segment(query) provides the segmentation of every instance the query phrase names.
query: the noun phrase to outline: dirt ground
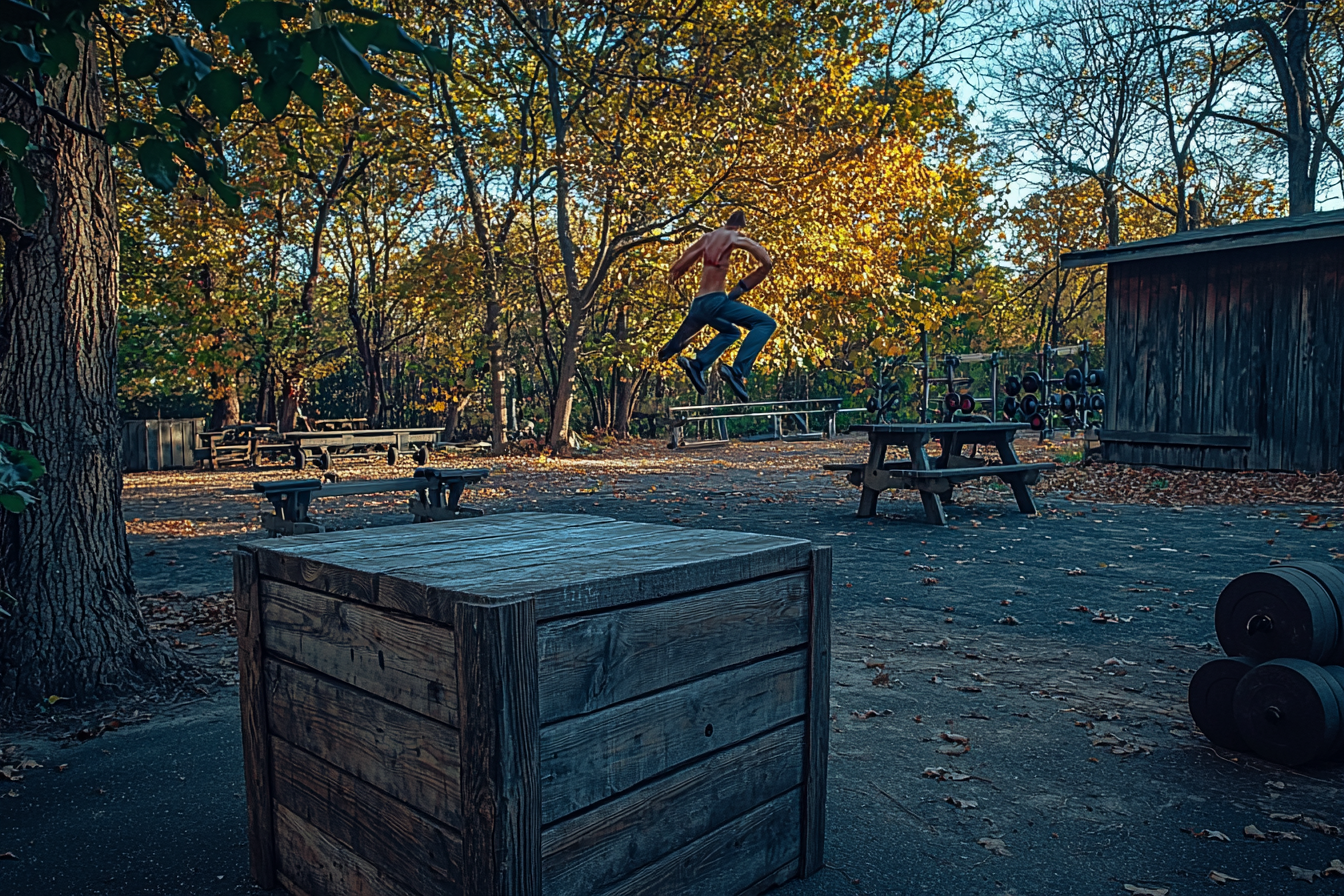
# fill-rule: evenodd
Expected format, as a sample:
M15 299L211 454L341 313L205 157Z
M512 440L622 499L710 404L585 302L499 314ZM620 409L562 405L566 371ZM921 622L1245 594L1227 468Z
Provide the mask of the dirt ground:
M884 496L876 520L856 519L857 489L819 468L824 461L861 459L866 443L848 437L825 443L756 443L679 453L648 441L577 459L436 457L437 465L490 466L493 475L466 499L494 513L521 510L590 512L624 519L805 537L834 548L832 736L825 871L779 890L780 894L1132 894L1344 892L1336 876L1303 882L1343 857L1340 765L1288 769L1212 747L1192 725L1184 700L1190 674L1217 651L1212 610L1222 584L1242 571L1286 559L1344 559L1344 541L1333 530L1344 514L1337 478L1247 474L1222 476L1069 465L1036 487L1043 513L1027 519L997 483L959 489L948 528L928 527L913 492ZM125 706L92 721L58 704L46 728L7 738L11 780L0 782L0 870L0 890L36 894L249 893L229 607L230 549L257 534L253 480L294 475L277 470L128 475L124 503L136 574L154 624L214 671L219 681L186 706ZM333 528L405 523L404 495L324 506L313 516ZM1019 443L1031 459L1078 456L1076 445ZM347 478L408 473L358 461L339 470Z

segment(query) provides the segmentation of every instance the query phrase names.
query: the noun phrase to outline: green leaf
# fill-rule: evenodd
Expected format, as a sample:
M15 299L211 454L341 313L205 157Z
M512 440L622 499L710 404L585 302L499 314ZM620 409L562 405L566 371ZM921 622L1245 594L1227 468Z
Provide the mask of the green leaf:
M182 38L178 36L169 36L167 39L183 65L187 67L198 81L209 75L213 65L213 59L209 55L195 49Z
M41 11L19 0L0 0L0 21L13 25L31 25L49 22L48 16Z
M71 72L78 68L80 50L77 36L71 31L56 31L47 33L44 39L44 48L50 57L43 64L42 68L45 74L55 77L63 67Z
M355 49L364 53L373 52L380 53L403 52L419 54L424 50L424 46L411 38L395 21L389 18L383 18L371 24L345 24L338 26L351 42Z
M202 79L196 90L196 95L215 117L222 122L228 122L234 113L242 104L244 100L241 77L229 69L217 69Z
M199 152L186 146L184 143L178 142L173 144L174 153L187 167L200 177L204 179L208 177L209 167L203 155Z
M174 158L173 146L162 139L150 139L141 144L137 152L137 157L144 175L152 184L165 192L171 191L175 186L180 173L180 168Z
M327 59L334 65L349 88L365 104L369 103L374 82L373 71L367 60L363 57L337 28L330 26L325 26L312 32L313 45L320 55Z
M127 78L140 79L152 75L159 68L166 43L160 35L149 35L138 39L128 45L122 56L122 69Z
M36 47L29 43L4 40L0 40L0 58L7 70L21 69L27 65L36 65L41 62L42 57Z
M0 508L15 514L21 514L26 508L28 503L21 495L17 494L0 494Z
M24 421L10 415L0 414L0 427L5 426L18 426L21 430L30 435L35 435L36 431L31 425ZM1 443L0 447L8 447Z
M238 191L226 182L224 173L217 167L211 169L206 178L207 182L228 208L235 209L240 207L241 200Z
M126 143L131 140L154 135L156 132L153 126L146 122L134 119L119 119L108 124L105 135L108 142L117 145Z
M288 86L269 78L264 78L252 87L252 95L253 103L266 120L273 120L286 110L289 100L291 91Z
M21 223L28 226L36 222L41 216L47 205L47 198L36 181L23 163L16 161L9 161L7 167L13 193L13 203Z
M14 159L21 160L26 155L29 145L29 134L21 125L8 121L0 121L0 143Z
M319 121L324 120L324 91L321 85L309 78L300 77L295 79L292 85L293 92L315 113Z
M189 98L197 85L199 81L185 64L179 63L169 67L162 72L158 80L158 94L160 105L167 107L171 107Z
M262 35L280 32L283 20L303 17L304 11L302 7L287 3L273 2L269 0L247 0L227 10L219 22L217 29L236 40L240 40L250 35Z
M227 0L189 0L189 5L193 14L202 25L208 28L217 21L224 12L227 6Z
M442 48L434 47L426 47L421 55L434 71L444 73L451 72L453 64L452 55Z

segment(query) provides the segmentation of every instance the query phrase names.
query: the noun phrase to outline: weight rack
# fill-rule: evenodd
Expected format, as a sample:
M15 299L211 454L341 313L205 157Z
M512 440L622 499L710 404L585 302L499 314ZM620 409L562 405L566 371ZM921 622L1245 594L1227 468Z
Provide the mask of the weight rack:
M1099 423L1105 407L1106 369L1091 367L1092 346L1087 340L1077 344L1065 346L1044 345L1035 356L1035 367L1026 371L1020 378L1015 375L1006 377L1003 390L1010 396L1004 403L1004 419L1012 419L1019 414L1039 433L1042 442L1054 436L1056 419L1068 421L1070 433L1076 435L1080 429L1086 432L1091 423ZM1052 373L1058 358L1077 356L1081 362L1055 378ZM1032 402L1034 406L1030 411L1020 407L1017 398L1019 392L1027 393L1022 403Z

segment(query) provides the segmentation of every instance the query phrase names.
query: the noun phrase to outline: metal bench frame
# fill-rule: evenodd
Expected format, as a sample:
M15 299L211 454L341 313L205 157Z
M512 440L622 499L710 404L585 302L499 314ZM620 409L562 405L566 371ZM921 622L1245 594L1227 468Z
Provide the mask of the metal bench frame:
M674 407L669 410L671 424L669 448L678 449L707 447L725 445L729 440L726 421L732 419L769 418L772 429L767 433L744 437L743 441L774 440L793 441L831 439L836 436L836 416L840 412L841 398L820 398L795 400L748 402L744 403ZM688 423L713 422L718 439L686 441L684 431ZM799 422L803 432L794 434L783 434L782 419L790 416ZM812 430L810 417L819 413L822 417L820 430Z
M324 532L326 528L309 520L309 505L314 498L355 496L403 491L416 492L408 503L414 522L442 521L484 515L483 509L459 503L466 485L476 484L490 475L487 469L418 468L414 477L393 479L327 483L314 479L290 480L254 483L253 490L262 494L271 502L274 512L262 512L262 525L273 537Z

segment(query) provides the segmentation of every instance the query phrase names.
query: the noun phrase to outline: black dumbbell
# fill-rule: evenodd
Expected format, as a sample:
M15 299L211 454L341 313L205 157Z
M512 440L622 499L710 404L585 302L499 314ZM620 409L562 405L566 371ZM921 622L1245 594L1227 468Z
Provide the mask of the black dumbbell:
M1096 388L1104 388L1106 384L1106 371L1102 368L1098 368L1090 371L1087 377L1087 385Z
M1041 376L1036 371L1029 371L1022 377L1022 389L1028 393L1035 393L1041 390L1043 383Z
M1003 411L1005 418L1010 420L1019 412L1019 403L1016 398L1009 396L1004 402L1003 407Z
M880 406L876 396L869 396L865 404L866 410L871 413L876 413L879 409Z
M1220 657L1204 664L1194 674L1188 687L1188 702L1192 717L1203 734L1214 744L1229 749L1247 751L1249 746L1237 727L1234 709L1234 696L1238 683L1255 666L1254 662L1242 657Z
M1338 752L1344 728L1344 689L1337 676L1314 664L1300 659L1282 658L1267 661L1246 672L1235 688L1233 708L1237 728L1254 753L1280 765L1295 766L1326 758Z
M1004 392L1009 396L1017 396L1021 391L1022 386L1021 381L1016 375L1010 375L1005 380L1003 386Z
M1044 429L1046 424L1045 417L1038 413L1031 415L1028 421L1031 429L1039 431Z
M964 413L969 413L975 410L976 403L974 397L968 394L963 393L960 397L959 409Z
M1104 412L1106 407L1106 401L1104 393L1093 393L1089 398L1089 409L1096 412Z
M1040 407L1040 400L1034 395L1029 394L1022 398L1019 404L1022 412L1025 416L1029 417L1037 413Z
M959 409L961 402L961 397L959 393L955 392L948 392L944 397L944 406L949 412L953 412Z
M1063 377L1062 383L1065 389L1071 392L1077 392L1084 384L1084 379L1082 370L1075 367L1066 371Z
M1078 401L1076 396L1071 392L1066 392L1059 396L1058 401L1058 405L1062 413L1066 415L1072 415L1078 410Z

